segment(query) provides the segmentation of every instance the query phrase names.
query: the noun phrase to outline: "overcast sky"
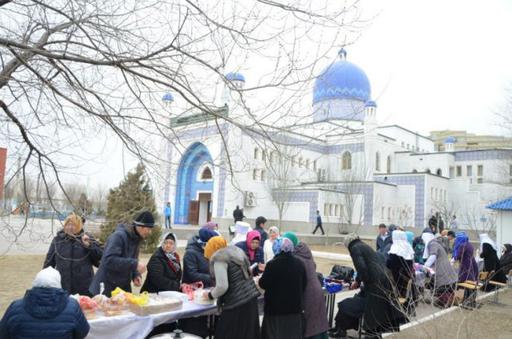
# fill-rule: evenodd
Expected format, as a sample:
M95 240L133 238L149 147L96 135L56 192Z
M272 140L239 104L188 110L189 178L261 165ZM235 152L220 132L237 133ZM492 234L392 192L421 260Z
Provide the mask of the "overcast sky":
M399 124L416 131L427 134L431 129L463 129L476 133L503 133L496 125L497 120L493 112L501 107L506 87L512 85L512 0L468 1L453 0L447 1L438 0L422 1L395 0L387 1L367 0L362 3L363 13L367 16L376 15L371 25L366 28L357 42L348 48L348 59L362 67L370 78L372 93L378 104L379 121L384 124Z
M454 0L448 1L437 0L425 1L395 0L387 1L367 0L360 3L364 18L373 18L355 43L347 48L349 60L357 64L366 71L372 86L372 95L378 104L378 117L381 124L397 124L426 135L432 130L443 129L462 129L475 133L499 134L503 132L499 128L493 112L502 106L506 87L512 84L512 45L509 40L512 29L512 0L495 0L482 2ZM86 170L91 181L101 180L109 187L123 178L121 146L116 142L103 163L101 159ZM125 153L126 170L132 168L137 162ZM257 70L245 70L247 77L257 77ZM98 173L108 173L108 176L97 177Z
M357 64L366 71L372 86L372 96L378 105L378 118L381 124L397 124L426 135L432 130L447 129L461 129L480 134L498 134L503 133L493 112L502 107L507 86L512 87L512 47L510 36L512 29L512 0L467 1L457 0L444 1L438 0L422 1L400 0L363 0L360 4L363 17L371 20L357 41L347 48L348 60ZM96 161L85 164L80 171L83 177L78 180L95 188L100 183L108 187L115 186L123 177L125 171L134 167L137 162L125 152L124 169L120 141L110 140L106 149L104 144L91 143L89 153L100 152L94 157ZM248 79L256 80L258 68L242 70ZM305 96L307 107L311 108L313 81L309 96ZM334 46L332 60L336 58L336 46ZM327 59L323 68L330 63Z

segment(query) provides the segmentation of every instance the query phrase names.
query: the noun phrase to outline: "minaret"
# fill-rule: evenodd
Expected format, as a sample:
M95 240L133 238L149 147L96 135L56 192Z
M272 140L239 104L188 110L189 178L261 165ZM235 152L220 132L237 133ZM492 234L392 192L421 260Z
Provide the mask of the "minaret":
M454 146L457 140L455 137L451 136L450 136L446 138L444 142L445 151L448 152L453 152L455 151L455 147Z
M377 148L377 129L378 127L376 117L376 112L377 106L375 102L370 100L366 102L365 106L364 129L364 143L365 165L363 169L365 174L365 180L373 180L373 174L375 171L375 163ZM382 160L381 165L382 167Z
M235 103L232 91L230 86L236 89L243 89L245 86L245 77L240 73L234 72L230 72L225 76L228 83L224 84L222 99L223 105L227 105L230 107L234 105Z

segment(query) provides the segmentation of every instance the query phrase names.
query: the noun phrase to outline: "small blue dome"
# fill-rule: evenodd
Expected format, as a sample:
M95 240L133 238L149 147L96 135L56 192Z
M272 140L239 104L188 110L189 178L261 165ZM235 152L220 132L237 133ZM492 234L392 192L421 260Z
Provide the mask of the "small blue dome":
M377 105L375 101L371 100L370 100L366 102L365 107L377 107Z
M368 77L361 68L354 64L345 60L346 52L343 48L339 53L340 59L329 66L317 77L314 85L313 104L326 100L337 99L351 99L366 102L370 99L371 93L370 83Z
M165 102L173 102L174 100L174 98L172 94L168 92L163 95L162 100Z
M450 136L446 138L444 142L446 144L453 144L457 142L457 139L455 137L451 136Z
M245 77L240 73L235 72L231 72L225 75L225 76L228 81L238 81L245 82Z

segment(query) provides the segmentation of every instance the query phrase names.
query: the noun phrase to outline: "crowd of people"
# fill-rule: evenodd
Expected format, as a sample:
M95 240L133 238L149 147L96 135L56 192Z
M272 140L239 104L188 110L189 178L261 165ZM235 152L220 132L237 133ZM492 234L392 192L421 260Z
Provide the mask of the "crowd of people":
M358 294L339 302L334 328L329 329L322 283L319 279L312 253L308 246L293 232L282 233L274 226L267 228L267 218L257 217L253 228L241 226L246 232L229 243L221 234L216 223L210 221L189 239L182 260L176 250L178 239L173 232L165 232L158 247L146 265L139 260L139 249L142 241L150 235L155 224L152 213L145 211L138 214L131 223L118 225L102 247L94 237L83 230L83 219L74 214L69 215L50 245L42 270L35 278L32 289L27 291L25 297L12 303L4 315L0 324L0 338L85 338L90 328L77 302L67 296L74 294L93 296L99 294L109 295L117 287L131 293L132 284L150 293L165 291L183 291L190 288L204 288L204 300L216 300L220 311L215 328L215 338L235 338L292 339L301 338L324 339L329 337L342 338L347 337L347 330L363 328L368 338L377 337L382 333L396 331L413 314L424 286L417 286L415 279L418 270L430 278L425 287L432 291L435 306L444 307L450 305L458 282L478 280L479 269L474 248L465 232L457 232L439 227L439 220L431 223L418 237L394 225L379 225L374 249L355 234L347 235L344 243L352 259L355 272L350 288L359 289ZM506 283L506 275L512 268L512 245L507 243L500 259L495 242L486 234L481 234L478 252L483 262L483 271L492 272L490 279ZM171 331L178 326L186 332L204 337L208 335L208 318L196 317L157 327L152 334ZM264 294L263 322L260 327L258 300ZM236 212L236 219L243 219L243 213ZM488 291L495 285L485 285ZM94 275L93 265L99 269ZM141 276L147 272L144 283Z

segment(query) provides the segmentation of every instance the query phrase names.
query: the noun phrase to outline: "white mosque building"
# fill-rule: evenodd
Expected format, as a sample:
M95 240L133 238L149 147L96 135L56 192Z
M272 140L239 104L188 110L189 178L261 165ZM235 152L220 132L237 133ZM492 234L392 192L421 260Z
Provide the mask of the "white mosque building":
M512 148L457 151L453 147L457 140L451 136L445 140L445 152L435 151L434 142L429 138L397 125L380 126L377 121L377 103L372 101L370 80L362 69L347 59L346 51L342 49L337 58L320 73L314 82L311 118L308 124L283 127L265 126L265 133L237 127L203 113L173 118L171 123L179 138L179 142L169 143L167 155L172 165L165 165L165 180L159 183L160 204L170 201L172 208L172 223L177 224L200 224L212 219L225 226L232 223L232 212L237 205L244 209L245 216L250 220L262 215L276 223L280 218L284 224L298 231L310 231L316 219L317 209L331 233L352 227L368 228L382 223L424 228L433 212L439 212L446 218L456 213L460 227L484 227L493 222L492 211L484 209L491 202L512 195ZM235 115L241 111L235 96L226 89L223 107L218 109L218 114ZM230 73L225 76L233 85L243 87L245 79L241 73Z

